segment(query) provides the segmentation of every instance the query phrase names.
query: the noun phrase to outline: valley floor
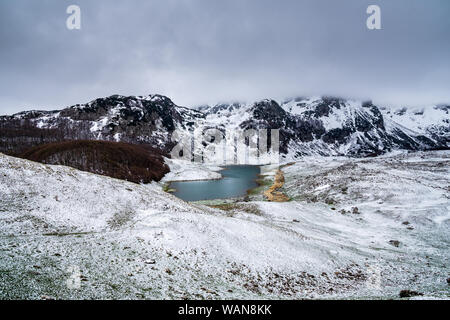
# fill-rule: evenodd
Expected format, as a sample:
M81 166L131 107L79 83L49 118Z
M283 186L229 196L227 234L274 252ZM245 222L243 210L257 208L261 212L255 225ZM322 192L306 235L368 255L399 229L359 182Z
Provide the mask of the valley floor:
M292 165L283 167L285 183L281 190L291 201L279 203L263 201L262 193L252 194L249 201L233 200L211 207L204 203L187 203L163 191L160 184L140 185L79 171L66 167L44 165L0 154L0 299L7 299L268 299L322 299L398 298L400 290L413 290L424 294L415 298L446 299L450 298L450 287L447 282L450 275L450 222L449 203L450 181L450 152L402 153L374 158L357 159L339 158L305 158ZM270 181L278 167L265 166L262 171ZM216 177L216 169L210 167L203 177ZM183 169L176 176L182 180ZM191 173L200 168L190 168Z

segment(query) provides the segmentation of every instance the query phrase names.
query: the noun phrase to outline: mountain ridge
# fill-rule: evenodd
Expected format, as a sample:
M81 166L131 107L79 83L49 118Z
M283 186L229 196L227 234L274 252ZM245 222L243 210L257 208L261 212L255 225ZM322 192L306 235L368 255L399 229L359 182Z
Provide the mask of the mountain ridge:
M197 110L176 105L169 97L153 94L146 96L132 96L114 95L103 98L98 98L84 104L77 104L60 110L46 111L33 110L20 112L10 116L0 116L0 152L10 153L23 152L28 148L45 143L68 140L102 140L143 144L147 144L168 152L177 143L172 140L172 134L176 129L188 133L200 127L217 128L235 130L260 129L280 129L280 152L283 159L292 159L305 155L317 154L322 155L363 156L376 155L399 149L410 150L423 150L448 149L450 140L449 106L444 105L415 109L402 108L397 110L376 106L370 101L361 101L332 97L303 97L288 99L281 102L271 99L266 99L248 103L237 102L202 106Z

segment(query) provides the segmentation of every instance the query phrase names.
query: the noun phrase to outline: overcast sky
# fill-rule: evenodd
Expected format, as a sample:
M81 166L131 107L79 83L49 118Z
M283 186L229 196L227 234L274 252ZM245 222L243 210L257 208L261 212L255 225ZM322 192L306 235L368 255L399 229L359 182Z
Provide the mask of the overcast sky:
M56 109L113 94L142 95L157 93L167 95L177 104L186 106L232 100L249 100L304 95L336 95L355 98L370 98L378 104L421 105L450 102L450 0L344 0L338 1L302 0L126 0L72 0L0 0L0 115L31 109ZM66 25L66 7L75 3L81 7L81 30L67 30ZM380 5L382 30L368 30L366 26L366 10L369 4Z

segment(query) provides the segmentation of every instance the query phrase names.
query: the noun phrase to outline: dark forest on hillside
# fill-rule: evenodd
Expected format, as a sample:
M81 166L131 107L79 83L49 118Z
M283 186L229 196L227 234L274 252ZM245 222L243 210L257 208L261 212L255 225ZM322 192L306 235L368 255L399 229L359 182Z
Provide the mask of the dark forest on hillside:
M164 175L170 171L168 167L164 162L162 152L149 146L129 144L120 142L77 140L72 141L58 142L40 145L29 150L19 155L22 158L47 164L62 165L69 166L80 170L138 183L149 183L152 181L159 181Z

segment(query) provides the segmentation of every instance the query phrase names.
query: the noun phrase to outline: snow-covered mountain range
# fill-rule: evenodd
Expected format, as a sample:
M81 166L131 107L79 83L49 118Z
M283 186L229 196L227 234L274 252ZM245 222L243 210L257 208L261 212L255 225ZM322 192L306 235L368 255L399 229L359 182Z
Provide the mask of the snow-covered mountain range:
M57 111L27 111L8 116L0 116L0 152L17 153L37 144L72 139L108 140L150 144L169 152L178 141L172 141L172 133L176 130L188 133L197 128L217 128L221 130L272 129L280 129L280 153L284 159L289 160L300 156L317 154L322 155L364 156L377 155L397 149L416 150L449 149L450 143L450 106L446 105L417 108L393 108L376 106L371 102L365 102L328 97L293 98L283 101L265 100L249 103L225 103L191 109L176 105L167 97L159 95L139 96L126 96L115 95L97 99L85 104L79 104Z

